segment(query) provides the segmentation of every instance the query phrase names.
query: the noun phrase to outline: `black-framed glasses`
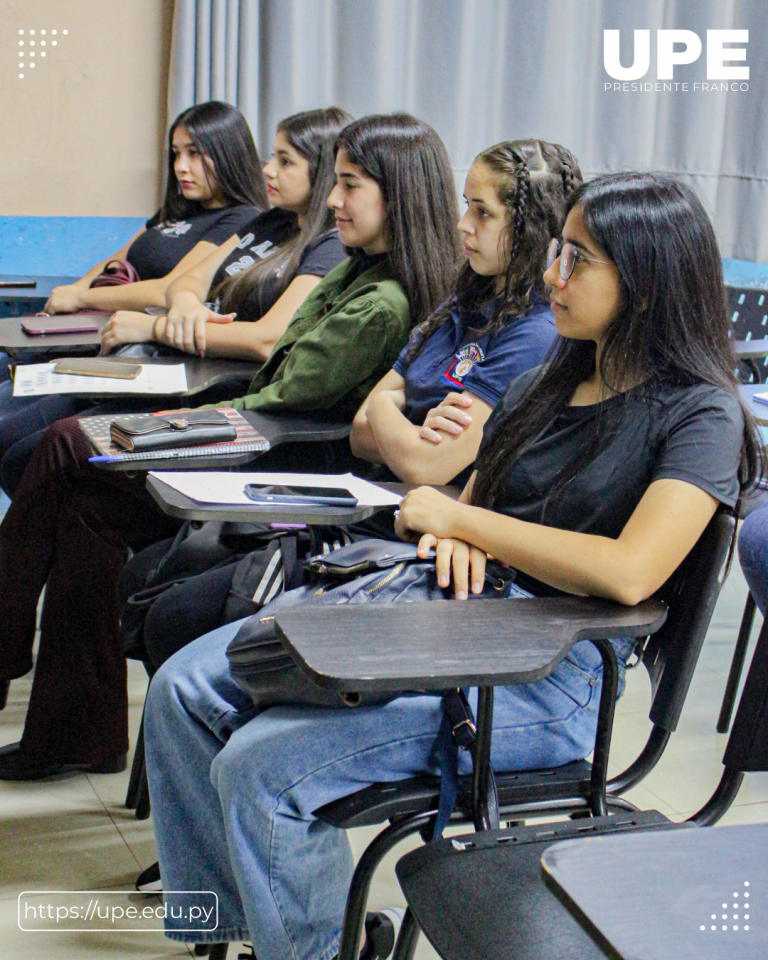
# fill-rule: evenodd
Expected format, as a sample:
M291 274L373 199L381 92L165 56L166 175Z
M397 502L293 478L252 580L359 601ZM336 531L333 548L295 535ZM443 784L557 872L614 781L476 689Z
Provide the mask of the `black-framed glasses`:
M562 243L556 239L552 239L548 248L547 265L549 269L560 256L559 274L562 280L568 280L572 275L576 264L581 261L605 264L609 265L609 261L604 261L584 256L572 242L568 241Z

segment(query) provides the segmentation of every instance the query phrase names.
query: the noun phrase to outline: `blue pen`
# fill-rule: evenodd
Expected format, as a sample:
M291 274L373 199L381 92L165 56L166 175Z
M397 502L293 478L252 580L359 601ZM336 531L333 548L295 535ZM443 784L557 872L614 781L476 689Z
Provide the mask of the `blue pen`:
M120 462L126 458L120 456L104 455L99 456L94 456L89 458L89 462L95 463L100 462Z

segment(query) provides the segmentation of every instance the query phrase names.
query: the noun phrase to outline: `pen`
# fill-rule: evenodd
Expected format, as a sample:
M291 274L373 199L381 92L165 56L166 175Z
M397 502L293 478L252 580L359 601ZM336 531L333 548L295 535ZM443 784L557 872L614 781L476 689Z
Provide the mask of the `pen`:
M93 463L102 462L119 462L124 460L125 458L121 456L107 455L101 455L99 456L94 456L89 458L89 462Z

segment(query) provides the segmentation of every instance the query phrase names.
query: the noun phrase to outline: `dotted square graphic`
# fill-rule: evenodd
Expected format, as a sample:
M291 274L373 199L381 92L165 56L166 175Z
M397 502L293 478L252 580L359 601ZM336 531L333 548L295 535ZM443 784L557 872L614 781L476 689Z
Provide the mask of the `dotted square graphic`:
M48 52L45 48L58 46L59 38L69 35L68 29L18 29L18 70L34 70L37 64L35 57L45 58ZM18 80L24 80L26 75L23 71L18 74Z

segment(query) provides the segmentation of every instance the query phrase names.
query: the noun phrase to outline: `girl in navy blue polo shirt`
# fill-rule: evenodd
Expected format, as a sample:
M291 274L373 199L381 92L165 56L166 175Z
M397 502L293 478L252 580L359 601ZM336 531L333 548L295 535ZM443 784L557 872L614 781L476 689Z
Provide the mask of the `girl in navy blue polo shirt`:
M437 484L465 482L482 438L483 426L512 379L543 361L556 336L552 312L544 298L543 277L548 239L559 235L564 219L567 196L581 183L581 171L571 152L560 146L535 139L500 143L478 155L467 175L464 194L468 209L459 223L466 261L459 275L455 295L415 330L392 370L379 382L356 416L350 440L354 455L374 463L384 464L395 477L407 482Z

